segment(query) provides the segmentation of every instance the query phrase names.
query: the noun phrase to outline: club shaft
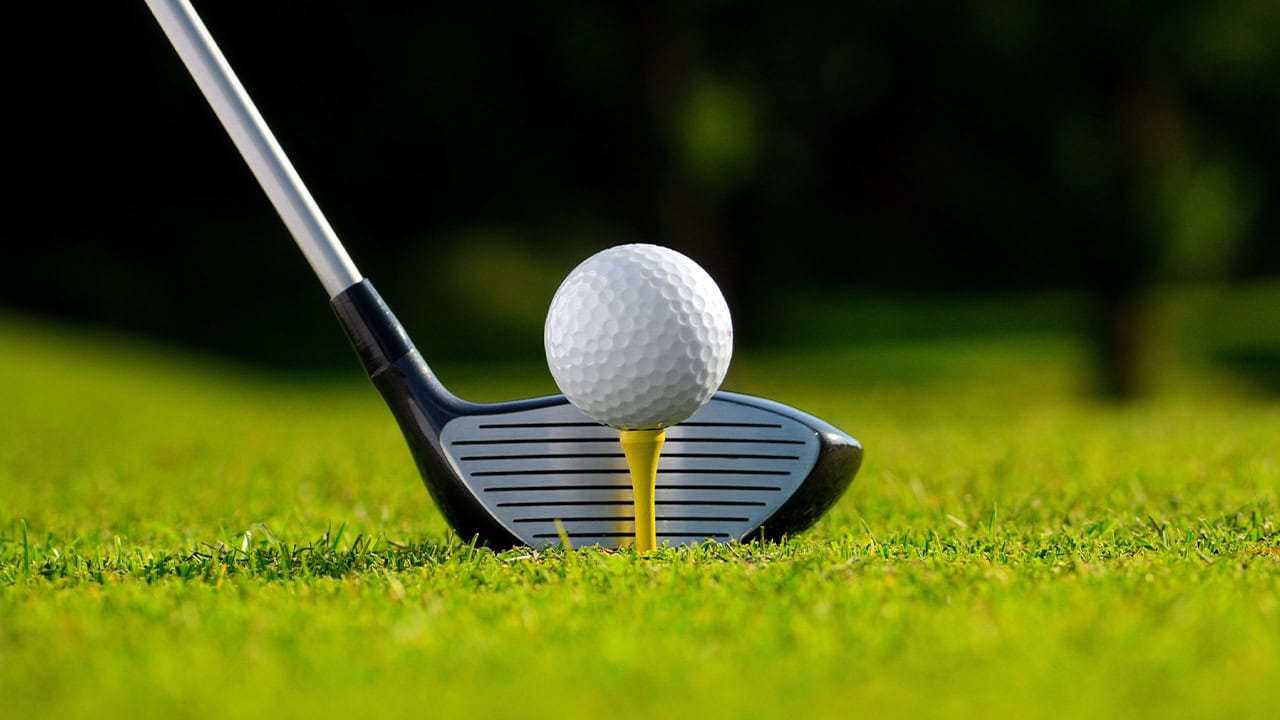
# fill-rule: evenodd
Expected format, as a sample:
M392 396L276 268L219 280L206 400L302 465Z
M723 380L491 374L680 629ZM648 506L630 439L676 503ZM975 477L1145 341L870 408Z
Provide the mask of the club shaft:
M196 12L188 0L146 0L150 9L277 211L331 299L363 278Z

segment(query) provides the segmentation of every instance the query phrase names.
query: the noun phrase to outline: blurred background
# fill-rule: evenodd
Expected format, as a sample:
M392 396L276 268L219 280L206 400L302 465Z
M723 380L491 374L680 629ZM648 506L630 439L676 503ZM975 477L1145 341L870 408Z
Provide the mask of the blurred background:
M664 243L695 257L722 283L734 310L740 352L822 353L824 349L952 338L1017 338L1052 337L1078 356L1077 391L1112 398L1136 397L1159 385L1163 370L1184 363L1256 393L1280 393L1280 84L1280 4L1256 0L1049 3L1036 0L974 0L944 4L671 2L610 6L586 2L494 6L451 3L209 2L196 6L353 256L405 321L427 357L447 364L540 363L544 311L561 278L579 261L600 248L633 240ZM0 313L118 334L288 372L355 371L315 278L142 2L30 7L7 23L3 53L8 111L3 114L5 252ZM890 358L878 371L865 353L866 371L888 379L911 371Z

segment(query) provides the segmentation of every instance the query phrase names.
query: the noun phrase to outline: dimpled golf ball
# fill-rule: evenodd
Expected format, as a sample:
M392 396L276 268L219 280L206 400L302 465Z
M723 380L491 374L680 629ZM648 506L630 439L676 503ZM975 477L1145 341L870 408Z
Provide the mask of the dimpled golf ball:
M599 423L622 429L655 429L677 424L693 414L709 400L724 379L732 356L733 333L729 309L721 291L707 272L688 257L668 248L647 244L630 244L610 248L588 258L571 272L554 295L547 318L544 338L548 364L558 386L569 401Z

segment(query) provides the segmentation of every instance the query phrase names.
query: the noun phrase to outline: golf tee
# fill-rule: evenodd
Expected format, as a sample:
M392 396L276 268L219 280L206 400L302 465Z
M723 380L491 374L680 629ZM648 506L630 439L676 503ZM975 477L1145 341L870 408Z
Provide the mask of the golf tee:
M620 430L620 441L628 464L634 492L635 536L635 549L642 552L656 549L656 526L655 497L656 475L660 454L665 438L664 429L648 430L625 430Z

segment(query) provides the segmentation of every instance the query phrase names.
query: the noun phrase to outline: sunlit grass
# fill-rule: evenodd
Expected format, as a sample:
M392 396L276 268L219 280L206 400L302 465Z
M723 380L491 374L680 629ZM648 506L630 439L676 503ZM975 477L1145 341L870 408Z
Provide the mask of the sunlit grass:
M849 338L736 357L730 386L806 408L853 433L867 446L867 462L845 499L810 532L780 544L666 549L649 556L584 549L490 551L453 535L432 506L386 411L352 362L350 378L295 380L114 338L75 334L12 318L0 320L0 695L14 718L103 715L183 717L354 714L607 717L1094 716L1161 715L1268 717L1280 676L1280 531L1278 523L1280 404L1209 363L1210 349L1166 369L1153 396L1129 405L1102 404L1088 397L1088 353L1073 332L1038 328L1022 312L1007 332ZM543 369L530 365L438 368L446 381L467 397L499 400L551 390ZM1200 310L1175 303L1184 328ZM1237 340L1248 335L1233 324L1220 332Z

